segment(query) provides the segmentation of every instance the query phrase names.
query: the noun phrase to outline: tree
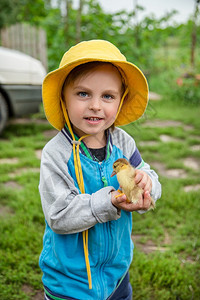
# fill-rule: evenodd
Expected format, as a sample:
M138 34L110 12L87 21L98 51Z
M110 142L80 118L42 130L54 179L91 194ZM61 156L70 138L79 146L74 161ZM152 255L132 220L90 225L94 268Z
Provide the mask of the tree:
M196 26L198 16L199 14L199 10L200 0L196 0L195 6L195 10L193 18L193 28L191 38L191 65L194 70L195 64L195 50L197 38L197 24Z
M14 24L16 22L17 16L19 12L20 8L19 2L16 0L1 0L0 3L0 29L8 25Z
M157 59L155 59L155 49L162 46L167 50L168 41L169 37L178 37L181 43L188 44L191 37L191 20L187 28L184 26L170 26L169 22L176 12L172 11L159 19L153 15L142 18L138 17L139 13L145 9L137 4L137 0L134 0L135 5L135 9L129 13L125 10L119 11L115 13L106 13L102 8L98 0L79 0L77 10L73 5L73 0L55 0L53 5L51 0L0 0L0 27L18 22L26 22L43 27L46 31L47 35L48 50L49 70L57 67L61 57L65 51L75 44L83 40L96 39L103 39L108 40L113 43L126 55L127 59L133 62L145 71L156 70ZM185 39L181 42L181 34Z
M42 20L43 19L47 16L49 7L49 0L1 0L0 3L0 28L2 28L6 26L20 22L27 22L31 24L38 25L39 25Z
M81 25L82 13L84 2L84 0L79 0L79 7L77 13L76 28L76 43L79 43L81 40Z

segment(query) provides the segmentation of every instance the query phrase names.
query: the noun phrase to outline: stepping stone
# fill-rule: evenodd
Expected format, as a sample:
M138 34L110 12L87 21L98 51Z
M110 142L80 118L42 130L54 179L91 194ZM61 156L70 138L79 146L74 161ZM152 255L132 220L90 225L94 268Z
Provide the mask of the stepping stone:
M42 290L34 290L34 288L27 284L24 284L22 287L22 291L27 295L29 296L29 299L34 300L44 300L44 291Z
M159 143L156 141L143 141L139 142L139 144L141 147L150 146L155 146Z
M9 120L8 124L33 124L31 123L36 124L48 124L48 121L45 119L39 119L23 118L17 118Z
M37 150L35 152L36 156L40 161L42 153L42 149Z
M184 171L186 170L180 169L169 169L165 171L165 175L163 175L169 178L186 178L187 176L186 172Z
M34 173L38 173L40 172L40 168L20 168L13 172L8 174L10 178L15 178L15 177L23 174L27 172L27 173L30 172Z
M0 217L4 217L8 215L13 215L14 213L14 212L10 207L6 206L0 206Z
M185 170L181 169L166 169L164 164L163 164L160 162L150 162L150 165L151 167L156 169L159 176L160 175L161 175L168 178L186 178L187 176L187 172L186 174Z
M200 184L196 184L198 185L193 185L185 186L184 189L185 192L197 191L200 190Z
M154 101L158 101L162 99L161 95L158 94L154 92L149 92L149 99Z
M20 161L19 160L18 158L3 158L1 159L0 160L0 164L16 164Z
M183 126L183 123L179 121L167 120L156 120L150 121L151 120L147 121L143 124L142 125L142 126L147 127L156 127L160 128L171 127L178 127Z
M160 174L164 176L165 176L166 168L165 170L165 165L163 163L156 161L154 162L150 162L150 166L153 168L155 168L158 172Z
M200 151L200 145L194 145L190 147L191 150L197 152L195 151Z
M170 249L167 247L158 246L153 243L153 241L149 240L144 243L142 243L141 244L140 239L142 236L138 235L132 235L132 239L136 247L137 247L143 252L146 254L148 254L154 252L154 251L165 252L168 250Z
M51 130L47 130L43 132L44 136L47 138L53 138L58 132L58 130L53 130L55 129Z
M182 142L182 140L177 138L172 137L167 135L160 135L160 140L165 143L172 142Z
M195 128L191 125L183 125L183 128L187 131L193 130Z
M164 245L168 245L171 244L171 238L168 233L168 232L165 231L165 235L164 242L163 241Z
M14 181L9 181L4 183L4 187L14 189L21 190L23 187Z
M150 120L142 124L143 127L151 127L158 128L175 127L181 127L188 131L194 129L194 127L190 125L186 125L179 121L169 120L154 120L150 121Z
M195 135L191 135L190 138L195 140L200 141L200 136Z
M187 167L197 171L200 169L200 160L196 159L192 157L189 157L184 160L184 165Z

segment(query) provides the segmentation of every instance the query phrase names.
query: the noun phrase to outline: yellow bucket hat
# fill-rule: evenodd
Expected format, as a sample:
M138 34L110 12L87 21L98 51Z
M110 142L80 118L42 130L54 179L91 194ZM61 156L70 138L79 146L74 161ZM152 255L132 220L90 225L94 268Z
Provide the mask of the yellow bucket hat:
M73 69L78 65L93 61L110 62L118 68L125 81L125 83L128 89L128 93L123 103L115 121L115 126L126 125L140 118L143 114L146 108L148 100L148 85L145 76L137 66L127 61L124 55L114 45L107 41L101 40L91 40L82 42L70 48L63 56L58 69L48 73L43 82L42 94L45 113L48 120L52 126L59 130L63 128L66 122L61 102L61 93L64 82L67 76L70 72Z

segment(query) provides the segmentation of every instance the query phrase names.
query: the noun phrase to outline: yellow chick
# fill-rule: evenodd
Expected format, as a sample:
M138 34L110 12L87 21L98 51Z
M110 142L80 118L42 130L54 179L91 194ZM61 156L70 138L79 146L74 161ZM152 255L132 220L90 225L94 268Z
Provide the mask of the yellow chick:
M130 165L128 161L126 159L122 158L117 160L113 163L113 171L111 175L111 177L117 174L117 178L122 190L122 194L115 196L118 197L124 194L125 194L127 198L127 202L137 203L138 202L140 197L143 193L143 189L138 186L135 182L134 177L135 179L135 171L134 167ZM151 204L150 208L153 209L155 208L155 202L151 197Z

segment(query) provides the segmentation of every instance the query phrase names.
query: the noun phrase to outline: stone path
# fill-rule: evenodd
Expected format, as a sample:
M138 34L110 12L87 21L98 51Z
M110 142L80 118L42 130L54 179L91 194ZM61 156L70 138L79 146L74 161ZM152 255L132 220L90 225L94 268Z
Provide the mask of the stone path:
M34 293L34 296L31 297L31 300L44 300L44 292L43 290L39 290L35 291L34 288L26 284L25 283L22 287L22 291L26 294L30 296Z
M171 243L171 239L168 233L166 231L165 234L164 240L162 244L162 246L157 246L153 241L149 240L144 243L144 242L141 241L146 237L142 235L132 235L132 239L134 243L135 247L136 247L143 252L147 254L157 251L161 252L165 252L168 250Z
M142 127L160 128L181 127L186 131L190 131L194 129L194 127L190 125L186 125L179 121L169 120L148 120L142 124ZM161 175L168 178L187 178L187 172L183 169L167 169L164 164L158 161L149 162L157 171ZM186 167L196 171L200 170L200 159L190 156L183 159L183 165ZM176 143L180 143L184 140L166 134L162 134L158 137L162 143L169 143L171 142ZM194 135L189 136L197 142L189 148L195 153L200 151L200 136ZM139 146L143 147L148 146L154 146L158 145L158 141L151 140L153 141L143 141L139 142ZM187 186L184 189L185 192L188 192L200 190L200 184L195 185Z
M184 191L187 192L196 191L200 190L200 184L196 184L198 185L189 185L184 187Z
M165 231L164 239L161 245L159 246L156 245L153 241L149 240L148 240L145 242L143 242L143 241L145 237L144 235L132 235L132 239L134 243L135 248L136 248L144 253L148 255L149 254L156 251L159 252L163 253L169 250L170 249L171 239L171 238L167 232ZM186 263L195 264L196 262L194 259L189 256L188 257L184 259L181 259L182 264Z
M194 127L190 125L186 125L179 121L169 120L152 120L154 121L149 120L142 124L143 127L165 128L168 127L181 127L188 131L189 130L195 129L194 128Z
M154 101L158 101L162 99L162 97L158 94L154 92L151 92L150 90L149 95L149 99Z

